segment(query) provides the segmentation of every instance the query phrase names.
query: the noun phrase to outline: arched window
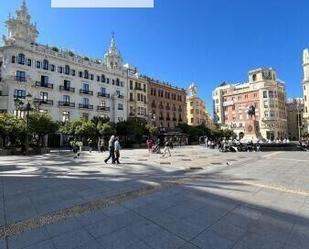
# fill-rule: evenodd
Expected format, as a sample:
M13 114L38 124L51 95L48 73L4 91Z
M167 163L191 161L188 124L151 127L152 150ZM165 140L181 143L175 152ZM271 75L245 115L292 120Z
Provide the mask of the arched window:
M23 54L19 54L18 57L18 61L17 59L18 64L24 65L25 63L25 55Z
M85 70L84 73L84 77L85 79L89 79L89 74L88 70Z
M43 62L43 68L44 70L48 70L49 66L49 63L47 59L44 59Z
M65 65L65 73L66 75L70 75L70 67L67 65Z

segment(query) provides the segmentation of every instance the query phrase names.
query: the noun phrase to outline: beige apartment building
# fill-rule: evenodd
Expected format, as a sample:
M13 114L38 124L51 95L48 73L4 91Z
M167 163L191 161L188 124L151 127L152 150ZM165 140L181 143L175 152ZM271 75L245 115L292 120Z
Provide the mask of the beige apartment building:
M189 125L194 126L198 126L203 124L207 126L208 127L212 127L213 123L207 111L205 103L201 98L199 98L197 93L198 91L197 86L193 83L188 87L187 92L187 99L186 97L187 105L187 121Z
M149 116L148 112L147 99L148 81L144 78L139 75L136 68L132 68L128 67L128 117L135 117L142 118L148 120Z
M309 132L309 90L309 49L305 49L303 52L303 69L304 73L303 84L303 92L304 108L304 112L303 116L304 120L304 133L308 134Z
M286 101L285 88L284 83L277 79L276 71L271 68L259 68L249 72L249 78L248 82L240 84L233 84L223 83L213 91L214 113L215 122L221 126L232 129L241 139L244 135L246 121L250 118L247 112L250 106L254 106L256 114L255 118L258 122L259 126L259 131L261 138L273 140L287 137L287 124Z

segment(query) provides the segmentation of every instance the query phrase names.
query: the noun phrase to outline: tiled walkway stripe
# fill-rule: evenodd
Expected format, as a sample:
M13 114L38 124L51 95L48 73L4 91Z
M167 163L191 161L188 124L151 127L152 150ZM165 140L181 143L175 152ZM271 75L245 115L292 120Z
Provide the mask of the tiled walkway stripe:
M176 182L170 182L166 181L157 185L148 186L140 189L124 193L114 196L107 198L98 199L75 206L58 211L39 216L15 223L5 225L0 227L0 240L8 236L13 236L24 232L30 230L63 220L81 215L88 212L94 211L98 209L106 208L115 205L120 204L129 200L133 199L166 189L170 188L180 184Z

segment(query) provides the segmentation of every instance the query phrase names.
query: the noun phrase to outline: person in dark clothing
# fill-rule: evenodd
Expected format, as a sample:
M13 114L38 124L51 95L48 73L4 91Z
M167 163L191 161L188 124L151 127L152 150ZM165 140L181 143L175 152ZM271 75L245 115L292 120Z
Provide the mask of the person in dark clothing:
M112 160L113 165L115 162L115 155L114 151L115 153L114 145L115 141L115 137L116 136L112 135L108 143L109 155L110 156L103 161L106 163L107 163L111 158Z

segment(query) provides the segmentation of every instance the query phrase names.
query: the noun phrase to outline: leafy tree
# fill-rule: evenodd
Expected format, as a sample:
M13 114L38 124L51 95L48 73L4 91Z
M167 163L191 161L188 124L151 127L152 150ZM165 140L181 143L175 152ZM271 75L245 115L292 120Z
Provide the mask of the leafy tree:
M20 145L21 141L25 134L25 122L21 119L9 114L0 114L0 135L3 141L3 146L6 146L5 141L8 136L10 143L11 141L11 145Z
M58 129L58 124L52 120L52 119L49 115L42 113L35 112L35 113L30 114L28 118L28 132L36 136L37 136L37 146L41 146L43 143L43 137L46 135L55 133Z

